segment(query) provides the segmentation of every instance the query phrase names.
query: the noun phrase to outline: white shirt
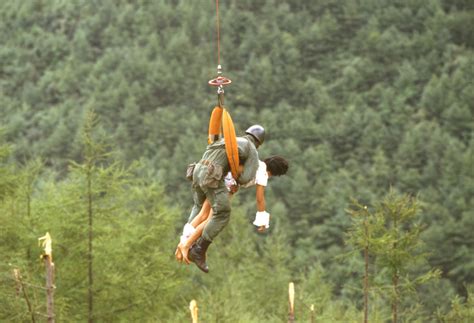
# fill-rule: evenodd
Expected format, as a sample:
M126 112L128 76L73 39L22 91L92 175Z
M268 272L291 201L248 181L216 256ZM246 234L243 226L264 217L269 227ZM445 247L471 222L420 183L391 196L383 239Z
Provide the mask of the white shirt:
M267 186L268 180L268 178L267 167L265 163L259 160L259 166L256 173L256 176L253 182L252 180L250 185L246 184L249 186L256 185Z
M248 183L244 185L242 185L242 187L247 188L252 186L255 185L267 186L268 180L268 178L267 167L265 163L259 160L259 165L256 174L255 178ZM230 190L230 186L238 184L236 182L232 175L230 171L226 176L225 178L225 182L228 189Z

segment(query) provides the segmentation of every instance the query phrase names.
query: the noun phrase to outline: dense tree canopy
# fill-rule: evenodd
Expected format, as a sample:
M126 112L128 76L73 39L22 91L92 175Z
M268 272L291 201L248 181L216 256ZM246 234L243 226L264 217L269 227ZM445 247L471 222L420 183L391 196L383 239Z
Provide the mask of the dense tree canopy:
M290 160L290 172L282 178L271 179L266 193L268 210L272 215L272 228L264 237L253 233L251 223L255 208L254 190L242 190L234 201L231 224L210 249L211 275L204 277L193 267L185 268L172 262L172 249L192 203L189 184L184 177L185 165L199 159L206 145L208 117L217 98L206 82L215 76L217 62L214 1L33 1L5 1L0 4L0 217L2 255L1 280L16 266L38 281L41 268L37 261L36 239L49 230L57 241L58 317L85 320L86 263L80 259L85 249L86 217L81 210L86 152L82 135L91 110L99 116L96 132L107 142L107 161L96 164L97 229L96 250L98 282L96 288L96 318L186 320L188 300L196 298L203 302L202 318L233 322L273 322L286 319L286 285L291 279L300 284L305 304L316 304L318 316L331 320L361 319L360 258L344 263L338 257L348 250L343 238L351 222L346 210L352 197L369 206L382 199L390 190L419 197L420 205L421 236L428 254L426 267L441 269L441 279L425 286L423 295L407 299L416 309L406 306L405 318L448 318L469 314L469 310L448 308L456 293L466 298L468 285L474 283L474 174L473 170L474 132L474 6L467 0L392 1L368 0L360 1L232 0L220 2L221 64L233 84L226 88L226 102L239 134L256 122L267 129L267 140L258 151L262 158L278 153ZM15 298L11 283L0 289L0 319L27 319L23 300ZM388 317L381 303L371 313L381 322ZM309 311L300 307L297 317L307 317Z

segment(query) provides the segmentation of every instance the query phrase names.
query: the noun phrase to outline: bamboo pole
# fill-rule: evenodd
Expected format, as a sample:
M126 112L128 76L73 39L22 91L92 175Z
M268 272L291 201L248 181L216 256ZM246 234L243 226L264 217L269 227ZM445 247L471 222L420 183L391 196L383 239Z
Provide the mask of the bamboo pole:
M195 300L191 300L189 308L191 312L192 322L193 323L198 323L198 309L197 302Z
M55 323L54 314L54 264L52 261L52 240L50 234L46 232L46 235L38 239L40 243L44 248L44 251L41 257L44 260L46 269L46 287L47 309L47 319L48 323Z
M291 282L289 284L289 310L288 321L289 323L293 323L295 321L294 312L294 297L295 295L294 284L295 283Z

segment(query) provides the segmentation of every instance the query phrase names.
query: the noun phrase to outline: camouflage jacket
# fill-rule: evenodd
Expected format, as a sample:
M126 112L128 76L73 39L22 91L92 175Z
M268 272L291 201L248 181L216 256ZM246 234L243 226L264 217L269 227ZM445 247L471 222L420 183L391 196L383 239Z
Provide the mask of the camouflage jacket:
M206 150L201 159L196 166L194 176L198 175L199 179L199 185L209 186L211 187L216 186L217 183L211 183L214 181L218 181L223 180L224 176L229 172L230 168L225 149L224 138L207 146ZM256 147L256 140L252 135L247 135L242 137L237 137L238 150L240 163L243 167L243 170L237 182L242 185L246 184L256 177L255 175L258 168L259 160L258 153ZM204 164L209 169L205 172L199 171Z

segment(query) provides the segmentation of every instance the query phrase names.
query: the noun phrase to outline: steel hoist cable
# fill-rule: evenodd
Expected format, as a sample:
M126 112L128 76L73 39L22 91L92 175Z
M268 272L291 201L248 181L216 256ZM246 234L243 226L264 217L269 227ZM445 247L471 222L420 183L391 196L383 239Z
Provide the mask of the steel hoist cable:
M240 174L239 170L240 160L239 162L238 148L234 125L229 112L224 107L224 86L231 84L232 81L222 75L222 67L220 63L220 33L219 10L219 0L216 0L216 32L217 54L217 77L208 81L208 84L217 88L217 104L211 114L208 131L208 144L211 144L219 139L219 137L222 133L225 143L226 153L232 175L236 180Z

